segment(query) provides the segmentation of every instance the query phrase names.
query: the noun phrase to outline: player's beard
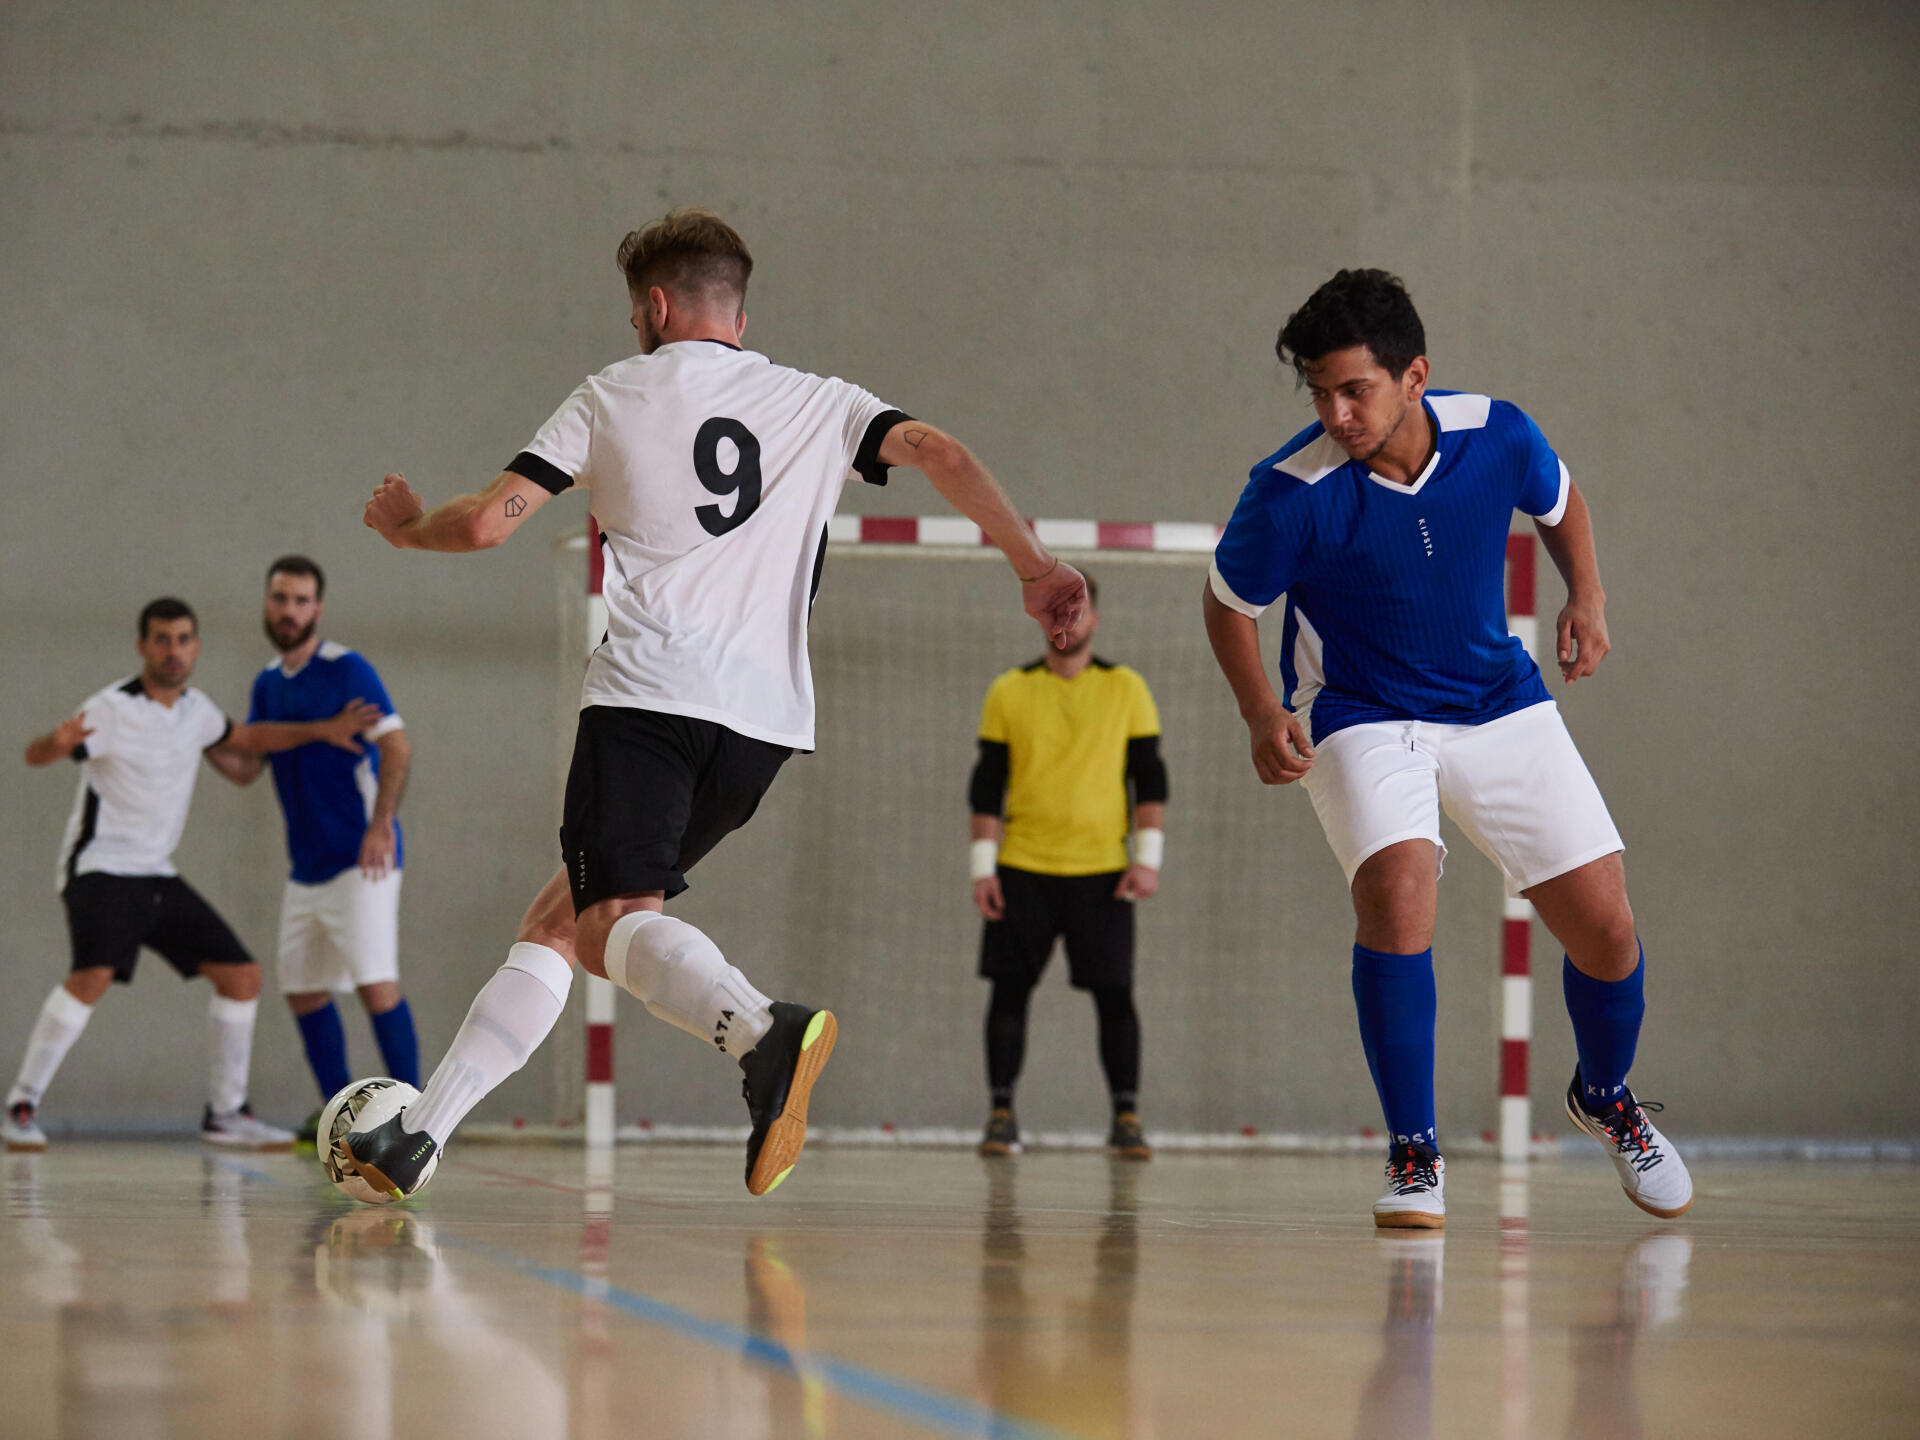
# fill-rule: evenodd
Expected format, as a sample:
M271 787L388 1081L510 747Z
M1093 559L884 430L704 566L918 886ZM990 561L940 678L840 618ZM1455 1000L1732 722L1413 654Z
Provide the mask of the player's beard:
M284 638L271 619L263 617L263 628L269 640L281 654L290 653L305 644L313 634L318 621L311 621L296 631L291 639Z
M1369 465L1394 438L1404 423L1411 407L1403 404L1399 413L1385 430L1381 438L1363 452L1352 457Z

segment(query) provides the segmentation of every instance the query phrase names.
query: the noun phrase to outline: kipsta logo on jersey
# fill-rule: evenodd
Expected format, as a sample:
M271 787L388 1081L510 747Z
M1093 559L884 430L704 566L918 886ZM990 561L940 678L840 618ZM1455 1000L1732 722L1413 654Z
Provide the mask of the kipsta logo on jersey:
M1418 523L1425 552L1428 558L1432 558L1434 551L1433 543L1425 517L1418 517Z
M730 1010L722 1010L716 1026L713 1041L716 1047L725 1050L725 1039L729 1023L735 1013Z

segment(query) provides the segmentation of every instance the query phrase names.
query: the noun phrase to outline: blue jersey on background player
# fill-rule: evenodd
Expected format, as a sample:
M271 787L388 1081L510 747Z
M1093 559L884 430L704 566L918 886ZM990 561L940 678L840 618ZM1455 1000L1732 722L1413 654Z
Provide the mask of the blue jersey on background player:
M357 698L376 707L381 717L360 734L360 752L312 744L272 756L273 778L284 817L291 872L283 897L277 967L279 983L296 1018L323 1101L350 1083L344 1028L331 996L339 990L358 990L390 1076L410 1084L419 1083L417 1035L398 981L398 911L404 853L397 811L410 766L410 746L400 718L375 668L360 654L314 633L324 608L325 578L315 562L292 554L275 561L268 574L262 625L281 656L256 676L251 697L251 720L290 720L316 712L334 715L342 706L335 697ZM320 1112L316 1107L301 1135L306 1139Z
M1341 270L1285 322L1276 349L1310 391L1319 420L1254 468L1217 549L1204 602L1209 639L1249 729L1255 771L1266 784L1302 783L1345 876L1356 916L1352 982L1362 1044L1389 1131L1388 1187L1372 1209L1381 1228L1444 1226L1444 1174L1435 1116L1433 935L1444 846L1442 810L1500 867L1510 896L1525 896L1568 951L1561 976L1580 1061L1565 1098L1570 1121L1607 1147L1628 1196L1646 1211L1671 1219L1692 1204L1689 1173L1626 1085L1644 1011L1644 959L1625 889L1621 838L1534 662L1506 626L1503 578L1513 512L1530 515L1569 592L1556 623L1557 660L1568 683L1593 673L1610 648L1590 518L1578 488L1533 421L1513 405L1476 394L1429 390L1424 328L1401 282L1381 270ZM1255 621L1284 593L1280 697L1267 679Z
M1379 720L1413 719L1452 724L1479 724L1551 698L1536 665L1507 625L1504 586L1506 538L1514 509L1556 526L1567 508L1571 477L1536 425L1518 407L1480 395L1428 390L1422 402L1437 439L1430 461L1410 486L1382 478L1348 455L1317 421L1255 467L1215 553L1215 577L1247 606L1264 608L1284 592L1287 598L1280 662L1286 705L1310 719L1315 743L1347 726Z
M290 674L282 660L273 661L256 678L252 690L248 722L320 719L336 714L350 699L359 698L379 707L384 718L362 736L367 746L358 757L333 745L311 744L268 757L284 817L292 879L302 884L319 885L358 865L366 829L373 816L380 778L379 737L401 728L401 722L374 667L358 653L333 641L322 641L305 664ZM393 868L400 869L404 859L404 841L396 818Z

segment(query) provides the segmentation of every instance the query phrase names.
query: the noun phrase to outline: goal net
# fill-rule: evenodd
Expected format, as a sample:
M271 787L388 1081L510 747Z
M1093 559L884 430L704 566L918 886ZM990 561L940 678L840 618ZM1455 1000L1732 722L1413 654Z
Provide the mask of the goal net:
M764 992L835 1009L842 1037L814 1114L824 1137L958 1142L974 1136L987 1108L981 1029L988 988L976 975L980 925L967 875L968 785L982 696L996 674L1039 657L1044 643L1004 562L965 521L837 517L809 634L818 700L817 752L790 760L752 822L700 865L673 911L706 931ZM1218 1146L1371 1145L1379 1114L1355 1031L1349 977L1353 925L1340 872L1298 787L1264 788L1251 771L1246 733L1211 656L1199 615L1213 528L1041 522L1043 539L1101 583L1096 654L1139 670L1157 699L1171 784L1161 893L1139 905L1136 992L1143 1033L1142 1113L1157 1144ZM1451 1149L1494 1136L1501 1076L1514 1088L1512 1040L1520 1040L1518 1143L1525 1146L1524 1022L1514 1020L1513 937L1502 933L1499 875L1454 833L1436 947L1441 1006L1437 1080ZM622 1136L690 1137L744 1134L744 1115L728 1068L621 996L613 1055ZM1094 1144L1105 1134L1106 1102L1091 1002L1070 987L1059 955L1035 995L1018 1103L1024 1128L1038 1142ZM584 536L560 550L561 643L556 692L556 773L562 776L574 729L583 656L605 621L591 612ZM567 1021L555 1038L560 1113L585 1115L588 1033Z

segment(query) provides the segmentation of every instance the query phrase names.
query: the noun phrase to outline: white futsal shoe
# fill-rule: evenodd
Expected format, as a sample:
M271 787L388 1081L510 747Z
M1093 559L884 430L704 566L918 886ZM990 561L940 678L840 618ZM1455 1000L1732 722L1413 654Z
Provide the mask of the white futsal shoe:
M1443 1229L1445 1218L1444 1189L1445 1162L1435 1148L1424 1144L1395 1144L1390 1150L1386 1171L1387 1189L1373 1207L1373 1218L1377 1227L1385 1229Z
M1565 1097L1565 1109L1573 1125L1599 1141L1608 1151L1627 1197L1638 1207L1657 1217L1670 1220L1683 1214L1693 1202L1693 1189L1689 1172L1672 1145L1647 1118L1646 1111L1663 1108L1656 1102L1638 1102L1630 1088L1601 1112L1589 1111L1581 1101L1581 1079L1577 1067Z
M244 1103L238 1110L227 1114L217 1114L207 1106L201 1128L202 1139L207 1143L228 1148L262 1151L292 1150L295 1139L294 1132L259 1121Z
M0 1136L7 1151L43 1151L47 1149L47 1137L36 1123L36 1108L31 1102L21 1101L7 1107L4 1119L0 1124Z

